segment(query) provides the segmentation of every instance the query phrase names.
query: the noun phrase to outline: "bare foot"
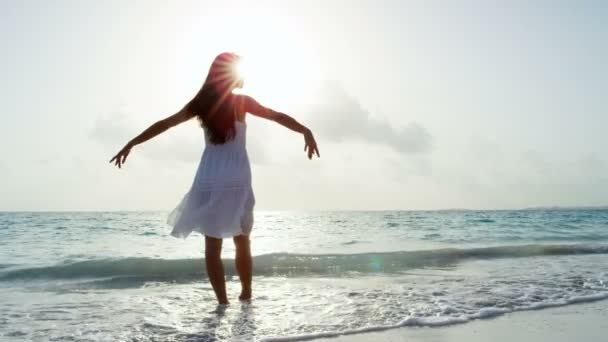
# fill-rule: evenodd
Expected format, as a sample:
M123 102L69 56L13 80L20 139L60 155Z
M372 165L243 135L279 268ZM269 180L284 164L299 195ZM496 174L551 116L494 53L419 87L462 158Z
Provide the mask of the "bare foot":
M240 301L246 301L251 300L252 295L251 290L245 291L247 290L243 290L240 295L239 298Z
M226 311L229 306L230 305L222 304L218 304L215 309L210 312L211 314L215 314L221 317L222 316L224 316Z

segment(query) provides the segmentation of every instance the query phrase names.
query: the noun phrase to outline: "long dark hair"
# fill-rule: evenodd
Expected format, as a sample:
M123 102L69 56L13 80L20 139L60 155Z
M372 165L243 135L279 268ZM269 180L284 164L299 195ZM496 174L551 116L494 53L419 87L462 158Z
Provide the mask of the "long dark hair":
M217 56L212 63L205 81L203 85L197 94L188 104L188 110L195 114L206 131L210 142L214 144L222 144L229 140L233 139L235 134L236 104L232 91L236 88L242 86L242 81L238 75L236 65L240 59L238 55L228 52L224 52Z

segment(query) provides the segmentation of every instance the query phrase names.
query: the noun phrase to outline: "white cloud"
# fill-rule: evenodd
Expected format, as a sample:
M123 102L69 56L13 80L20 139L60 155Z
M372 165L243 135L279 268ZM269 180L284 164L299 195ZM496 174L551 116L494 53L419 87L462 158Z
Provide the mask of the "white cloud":
M327 85L316 103L307 108L308 117L303 121L313 129L321 147L322 158L311 162L305 159L300 139L286 130L252 118L249 123L248 148L254 167L254 181L259 209L362 209L511 208L548 205L603 205L608 188L608 166L604 160L593 156L566 156L560 161L533 150L519 150L513 145L478 137L463 146L443 140L441 144L434 144L431 134L420 124L411 123L400 129L371 115L336 83ZM147 166L129 170L130 187L144 191L153 180L172 179L156 183L157 191L170 195L153 203L154 208L169 207L188 185L203 148L202 132L197 122L193 120L137 148L130 160L135 163L142 156ZM133 124L125 114L115 114L97 119L90 133L92 139L102 144L109 157L128 140L145 128ZM130 201L136 200L140 196L132 195Z
M311 114L311 124L322 138L329 141L362 141L374 144L383 144L404 155L411 154L425 153L430 151L432 146L432 136L425 127L413 121L404 127L394 127L386 120L373 117L353 97L349 95L339 83L333 82L327 82L316 97L317 102L313 104L309 110Z

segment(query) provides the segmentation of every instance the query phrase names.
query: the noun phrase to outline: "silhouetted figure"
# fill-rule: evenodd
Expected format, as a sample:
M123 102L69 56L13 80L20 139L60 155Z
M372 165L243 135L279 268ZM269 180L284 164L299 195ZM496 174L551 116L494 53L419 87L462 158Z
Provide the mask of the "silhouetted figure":
M286 114L275 111L261 105L250 96L233 94L233 89L243 87L243 79L238 75L236 65L241 58L233 53L222 53L216 57L211 66L205 82L195 97L178 112L155 123L125 145L110 161L120 168L125 162L132 148L160 134L168 129L195 117L199 120L204 131L206 144L192 187L177 207L169 216L168 223L173 226L172 235L178 237L186 237L193 231L197 231L205 236L205 259L208 276L220 304L229 304L226 293L223 264L220 258L223 238L233 237L236 249L235 265L242 285L242 291L238 299L247 300L252 297L252 261L249 236L253 223L254 194L251 185L251 170L246 148L246 113L274 121L304 136L306 152L310 160L315 153L319 156L316 142L311 131Z

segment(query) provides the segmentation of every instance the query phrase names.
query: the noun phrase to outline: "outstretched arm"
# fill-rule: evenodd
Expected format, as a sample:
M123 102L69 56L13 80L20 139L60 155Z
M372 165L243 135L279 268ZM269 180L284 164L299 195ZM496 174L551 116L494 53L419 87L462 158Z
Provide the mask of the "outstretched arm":
M187 110L188 106L185 106L182 110L172 115L153 124L126 144L110 161L110 163L114 162L119 168L124 164L128 155L133 147L147 141L173 127L192 118L194 115Z
M245 102L245 110L249 113L278 123L287 128L304 135L305 141L304 151L307 151L308 157L310 160L314 153L320 158L318 147L311 130L306 127L289 115L275 111L260 104L254 99L248 96L244 96Z

